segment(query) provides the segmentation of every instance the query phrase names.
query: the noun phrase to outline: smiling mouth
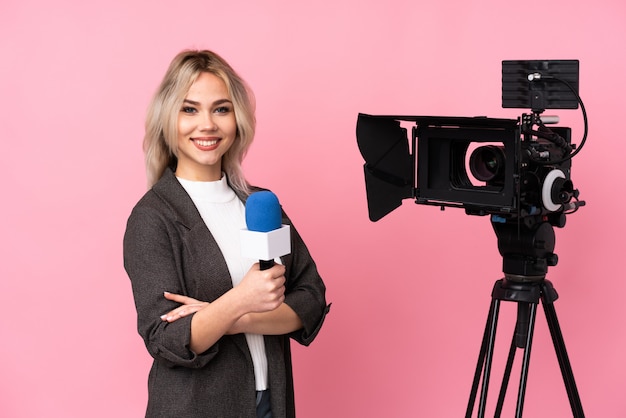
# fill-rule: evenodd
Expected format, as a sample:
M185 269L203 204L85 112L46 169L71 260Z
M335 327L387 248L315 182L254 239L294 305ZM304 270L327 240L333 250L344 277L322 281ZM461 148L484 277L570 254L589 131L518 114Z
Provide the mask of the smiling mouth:
M217 139L206 140L202 139L194 139L194 140L196 143L197 144L204 147L209 147L212 145L218 144L217 143Z
M210 147L215 145L218 143L218 139L213 139L209 140L203 139L193 139L192 137L192 141L197 145L203 147Z

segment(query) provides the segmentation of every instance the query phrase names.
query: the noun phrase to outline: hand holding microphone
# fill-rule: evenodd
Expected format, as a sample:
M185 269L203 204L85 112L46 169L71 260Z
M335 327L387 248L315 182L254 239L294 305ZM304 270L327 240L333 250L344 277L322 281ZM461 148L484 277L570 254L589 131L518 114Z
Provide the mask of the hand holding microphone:
M251 194L247 199L245 207L246 229L241 230L241 255L247 258L258 259L261 271L272 269L275 263L273 259L289 254L291 249L290 236L290 227L282 224L282 213L278 199L275 194L269 191L262 191ZM284 299L284 266L276 266L281 270L280 277L259 279L258 275L244 278L244 282L250 279L255 283L247 283L247 289L251 289L255 299L264 294L270 299L256 301L259 305L255 310L260 311L271 310L277 307Z

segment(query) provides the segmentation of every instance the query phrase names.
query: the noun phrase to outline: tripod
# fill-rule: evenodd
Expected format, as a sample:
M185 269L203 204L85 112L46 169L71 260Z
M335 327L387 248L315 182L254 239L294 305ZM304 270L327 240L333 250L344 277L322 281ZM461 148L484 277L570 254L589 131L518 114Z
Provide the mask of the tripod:
M500 417L517 348L523 349L523 356L516 408L516 417L521 418L523 409L537 306L541 300L574 418L583 418L584 414L553 302L559 297L550 281L544 280L548 265L556 265L557 259L554 253L554 230L546 221L530 227L513 224L493 225L498 237L499 249L503 257L503 269L506 277L496 281L492 293L492 298L465 418L471 418L482 373L481 393L478 408L478 417L484 418L492 362L500 302L509 301L517 303L517 321L509 352L494 416Z

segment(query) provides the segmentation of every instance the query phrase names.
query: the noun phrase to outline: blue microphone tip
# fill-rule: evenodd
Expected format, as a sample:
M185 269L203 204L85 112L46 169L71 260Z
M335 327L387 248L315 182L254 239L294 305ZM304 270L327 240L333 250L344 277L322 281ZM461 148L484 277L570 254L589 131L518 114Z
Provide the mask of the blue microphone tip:
M280 228L282 223L282 218L280 204L276 195L270 191L259 191L251 194L246 201L245 210L246 225L248 230L259 232L269 232Z

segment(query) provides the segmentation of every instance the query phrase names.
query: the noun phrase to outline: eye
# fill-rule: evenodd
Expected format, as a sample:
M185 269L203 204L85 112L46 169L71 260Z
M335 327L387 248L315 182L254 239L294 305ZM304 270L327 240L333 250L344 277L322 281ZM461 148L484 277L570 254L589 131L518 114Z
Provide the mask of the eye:
M215 113L227 113L231 112L231 107L227 106L220 106L215 109Z
M191 113L195 113L198 111L193 107L187 106L183 106L185 107L182 107L181 112L191 114Z

